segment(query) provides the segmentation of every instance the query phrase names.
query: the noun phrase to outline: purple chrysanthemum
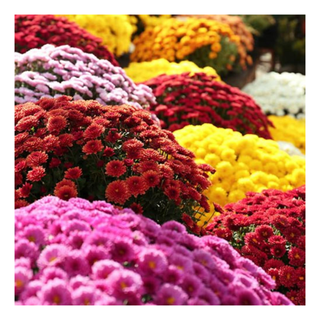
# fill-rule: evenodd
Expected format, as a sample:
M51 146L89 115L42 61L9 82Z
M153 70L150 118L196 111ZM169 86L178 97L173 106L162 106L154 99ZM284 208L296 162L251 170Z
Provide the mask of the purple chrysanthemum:
M195 275L190 274L186 274L182 280L181 285L180 285L185 292L190 296L188 297L194 297L198 296L199 292L204 288L204 285L200 279Z
M121 262L127 262L134 258L134 250L132 242L127 239L118 239L113 241L110 250L110 254L112 258L116 261Z
M238 305L261 305L262 303L260 299L256 293L252 290L247 289L243 288L244 289L237 290L236 303Z

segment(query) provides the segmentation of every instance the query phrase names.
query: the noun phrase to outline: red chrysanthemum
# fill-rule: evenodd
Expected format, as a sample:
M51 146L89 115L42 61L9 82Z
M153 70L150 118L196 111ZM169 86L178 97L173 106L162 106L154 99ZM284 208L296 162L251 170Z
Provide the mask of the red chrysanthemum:
M23 198L27 198L29 195L32 188L32 184L31 184L27 182L19 189L20 196Z
M53 150L59 146L59 141L58 137L55 136L51 134L50 134L45 137L44 137L42 141L43 147L44 150L48 152Z
M26 200L20 199L19 199L15 201L15 209L16 209L27 206L29 204Z
M262 225L258 226L255 230L255 231L261 238L266 239L272 236L273 235L273 231L272 227L271 227L268 225Z
M121 180L117 180L110 183L107 187L105 193L105 195L108 201L120 204L124 204L130 196L130 191L129 193L128 187L125 181Z
M74 139L74 136L72 134L67 133L59 135L59 143L60 147L72 147Z
M290 266L281 266L279 270L279 280L280 284L284 286L289 288L294 286L296 282L296 273L294 268Z
M39 166L35 167L27 173L27 178L28 180L33 182L40 181L45 175L45 170L42 166Z
M133 202L135 203L133 203L128 207L130 208L137 214L143 214L143 208L140 204Z
M176 200L176 201L179 200L180 192L180 188L172 186L169 186L164 188L164 193L169 199Z
M258 233L254 232L250 232L252 233L247 233L244 238L246 243L249 245L258 246L258 247L261 246L263 240Z
M300 230L296 227L289 227L284 230L283 229L283 233L287 241L295 243L300 236L302 235L301 230Z
M152 170L156 172L158 172L160 171L158 163L152 160L147 160L145 161L141 161L137 166L137 171L141 173L146 172L144 171Z
M306 272L304 267L299 267L295 270L296 274L295 273L296 277L296 285L300 288L305 288L305 282Z
M281 258L286 252L286 248L284 244L273 244L270 248L270 252L273 256L277 258Z
M281 267L285 265L283 261L276 259L268 259L270 260L266 261L263 267L263 269L267 271L269 269L279 269Z
M289 263L294 266L303 266L305 263L305 251L296 247L292 247L289 251L288 253Z
M74 197L77 197L78 193L76 187L77 186L64 185L62 186L57 188L57 186L54 191L54 195L60 198L60 199L67 200Z
M48 131L53 133L56 134L60 132L67 126L67 121L65 117L61 115L57 115L55 116L51 116L48 120L47 127Z
M86 139L95 139L99 137L105 130L105 129L103 126L96 123L92 123L91 125L87 127L87 128L84 132L83 137Z
M21 120L19 120L15 127L15 130L19 132L24 131L28 131L32 129L32 128L37 126L39 122L39 120L34 116L30 115L30 116L23 117Z
M41 151L35 151L28 155L26 159L27 165L30 167L35 167L40 165L44 163L48 160L48 156L45 152Z
M108 162L105 169L105 173L108 175L115 177L119 177L125 173L127 169L126 170L126 166L123 161L119 160L113 160L109 162Z
M114 149L110 147L106 147L104 150L103 155L105 157L110 157L114 155L115 154Z
M140 176L132 176L126 179L127 186L129 190L130 194L134 195L136 197L140 194L144 194L148 188L148 187L144 179Z
M82 151L86 154L94 154L101 151L103 149L103 145L101 141L99 140L90 140L83 146Z
M68 168L70 169L66 170L64 178L65 177L67 179L75 180L79 178L82 174L82 169L78 167L73 167L75 168Z
M275 235L271 236L268 240L268 242L271 244L285 244L286 242L286 241L282 236L278 235Z
M155 171L151 170L147 170L149 171L144 172L142 176L145 182L148 187L148 188L157 186L160 182L160 180L159 173Z
M61 160L57 158L52 158L49 164L49 168L52 168L50 169L58 167L61 163Z

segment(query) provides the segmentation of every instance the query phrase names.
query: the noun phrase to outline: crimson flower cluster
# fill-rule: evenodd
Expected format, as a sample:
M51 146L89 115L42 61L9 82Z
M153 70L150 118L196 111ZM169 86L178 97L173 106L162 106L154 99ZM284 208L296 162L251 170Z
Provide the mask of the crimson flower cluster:
M215 80L215 75L208 75L204 73L196 73L192 74L187 72L182 74L172 75L161 75L143 82L147 86L151 87L156 98L156 103L151 104L151 110L160 119L162 127L172 131L178 130L189 124L196 125L204 123L211 123L218 127L226 128L230 128L243 134L254 134L267 139L272 139L267 126L273 126L271 122L264 114L261 109L250 96L244 93L239 89Z
M16 208L24 206L46 195L54 195L65 200L74 197L79 197L91 200L106 200L113 204L131 208L137 213L142 213L160 223L169 220L180 220L183 213L192 217L200 210L210 211L207 199L201 192L210 185L208 174L216 172L211 166L204 164L197 165L194 160L194 154L178 144L171 132L160 128L153 122L151 113L128 105L116 106L104 106L93 100L81 100L73 101L68 95L57 98L43 98L35 103L30 102L15 106L15 199Z
M33 48L40 48L46 44L51 44L58 46L67 44L71 47L79 48L85 52L94 54L96 57L110 61L114 66L119 66L119 64L106 46L102 44L102 40L83 29L73 22L64 17L57 17L53 15L15 15L15 52L23 53Z
M161 225L126 208L119 210L104 201L89 201L79 198L73 198L68 201L64 201L56 197L47 196L26 207L15 210L15 305L22 305L222 305L292 305L291 301L280 293L271 291L275 284L271 277L249 260L244 258L229 245L226 240L214 236L199 237L189 234L184 226L176 221L168 221Z
M251 259L256 265L260 266L275 280L277 285L275 289L284 294L296 304L301 305L305 305L305 186L300 187L286 192L271 189L265 190L261 193L248 192L246 198L238 202L227 204L221 212L221 215L215 217L205 230L206 232L228 240L231 245L244 257Z

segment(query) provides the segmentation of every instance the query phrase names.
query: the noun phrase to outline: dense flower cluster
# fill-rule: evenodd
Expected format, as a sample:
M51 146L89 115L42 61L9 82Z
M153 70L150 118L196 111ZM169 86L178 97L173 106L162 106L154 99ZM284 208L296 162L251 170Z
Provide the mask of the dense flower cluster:
M290 142L304 154L305 154L306 134L305 123L305 119L297 119L289 115L285 116L279 116L271 115L267 117L274 125L274 127L270 127L269 130L273 140L279 141Z
M75 15L64 15L67 19L74 22L78 25L92 34L102 39L102 43L107 46L110 51L117 57L128 52L131 44L131 38L133 33L135 29L131 23L128 15L109 15L86 15L88 14L82 15L79 14Z
M288 114L298 119L305 118L305 102L306 82L305 75L297 73L283 72L284 73L270 72L262 75L250 83L244 86L241 90L252 96L256 102L260 105L265 114L281 116Z
M203 193L208 197L210 202L215 203L222 206L245 198L246 192L260 192L265 189L275 189L284 191L291 190L305 184L305 158L298 156L291 156L284 151L280 150L276 141L264 139L252 134L243 135L230 129L218 128L211 124L204 124L200 126L187 126L180 130L175 131L174 134L179 144L193 152L196 157L196 162L200 164L205 163L212 166L216 169L216 173L210 176L210 180L213 184ZM210 214L216 213L212 204ZM208 220L208 214L202 221Z
M252 58L248 53L254 50L254 39L252 33L243 21L241 17L237 16L225 15L189 15L189 17L210 19L224 23L228 25L232 30L235 35L239 36L240 40L240 44L238 46L239 63L243 70L246 70L248 65L252 65Z
M227 204L223 213L219 216L215 217L206 229L209 233L226 239L242 256L250 259L257 265L262 267L276 282L276 290L284 294L296 304L301 305L305 305L305 185L299 188L285 192L274 190L266 190L261 193L248 192L246 198L236 203Z
M112 54L104 44L103 46L101 39L96 37L72 22L63 17L56 17L52 15L15 15L15 51L22 53L34 48L40 48L46 44L51 44L58 46L67 44L72 47L79 48L85 52L93 54L99 58L110 61L113 65L117 66L119 65Z
M91 203L83 199L77 198L64 201L54 197L46 197L26 207L15 210L15 304L27 305L222 305L292 305L291 301L278 292L272 292L275 283L267 273L248 259L244 258L223 239L212 236L197 237L188 233L183 225L175 221L166 222L161 226L152 220L136 214L128 209L118 210L110 204L103 201L95 201Z
M162 128L167 128L172 131L183 128L186 125L191 124L195 125L205 123L211 123L218 127L229 128L240 132L244 134L248 133L252 133L265 138L271 138L268 128L272 124L251 97L244 93L239 89L219 81L215 81L215 76L199 73L192 74L187 73L176 75L161 75L142 83L152 88L156 101L150 105L152 111L160 120Z
M112 105L131 104L138 108L147 107L151 102L155 102L155 98L152 93L152 90L145 85L141 84L137 85L128 77L122 68L114 66L108 61L103 59L99 59L93 55L84 52L80 49L71 47L67 45L56 47L50 44L48 44L39 49L32 49L23 54L15 53L15 103L34 102L43 97L57 97L63 95L72 96L75 100L82 99L86 100L90 99L95 100L104 105Z
M160 24L153 28L148 28L137 37L133 41L135 48L130 57L130 61L136 62L149 61L161 58L164 58L171 62L178 62L184 60L188 60L194 62L200 67L210 66L214 68L220 76L224 75L237 66L238 62L238 47L240 44L239 36L235 35L228 25L213 20L190 18L183 20L175 18L171 18L164 21Z
M15 185L16 207L24 206L46 195L54 195L65 200L77 196L92 200L106 200L120 206L131 207L135 212L145 214L160 223L169 220L180 220L183 213L192 216L201 209L209 210L207 199L201 194L210 184L207 173L214 173L214 169L208 165L196 165L193 153L179 145L170 131L163 130L153 122L150 111L138 110L129 105L113 106L103 106L93 100L70 101L71 97L63 96L58 98L43 98L36 103L27 103L15 106Z
M212 67L207 66L203 68L199 68L196 64L190 61L182 61L178 63L170 62L162 57L161 59L156 59L156 60L141 62L131 62L127 68L123 68L128 76L137 83L145 81L158 76L162 74L172 75L173 74L179 74L187 72L196 73L204 73L215 76L215 81L221 81L220 77Z

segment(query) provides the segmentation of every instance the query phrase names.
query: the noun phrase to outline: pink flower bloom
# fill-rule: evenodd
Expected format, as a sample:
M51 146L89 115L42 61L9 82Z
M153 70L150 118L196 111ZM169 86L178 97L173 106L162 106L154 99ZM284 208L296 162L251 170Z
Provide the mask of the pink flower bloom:
M67 281L68 279L68 275L63 269L55 267L56 266L49 266L45 268L39 274L39 278L43 283L47 283L50 280L57 279L55 278L61 279Z
M140 297L143 291L143 282L140 275L130 270L122 269L113 270L106 280L106 284L109 286L110 294L115 297L121 299L125 299L129 295L136 295Z
M21 293L31 279L32 277L32 271L28 268L20 266L19 266L15 268L15 295L17 295Z
M63 262L63 268L67 273L70 277L72 277L78 275L82 275L84 276L89 275L90 271L90 266L88 262L83 255L83 252L80 250L71 250L73 251L69 251L65 258Z
M185 292L190 296L188 297L194 297L198 296L199 292L204 288L204 285L200 279L195 275L190 274L186 274L182 280L181 285L180 285Z
M75 305L95 305L96 301L97 301L102 298L102 294L93 287L89 286L81 286L72 292L72 304Z
M44 284L39 294L39 297L42 305L71 305L72 300L71 299L71 294L68 286L66 282L60 279L54 279L47 282L49 283Z
M158 305L181 305L185 304L188 298L188 296L179 286L170 284L163 284L157 293L156 297L155 295L155 300Z
M31 242L35 243L38 246L43 245L45 242L45 235L42 228L40 226L30 225L32 226L28 226L24 229L23 236Z
M41 253L37 261L37 264L40 269L42 269L48 266L55 266L60 264L68 253L69 249L68 247L62 244L52 244L48 246L47 246Z
M115 261L106 259L105 260L101 260L96 262L92 267L92 278L95 279L104 279L108 278L108 277L112 271L117 270L123 269L123 266L119 263Z
M129 262L134 256L134 251L132 242L127 239L123 238L124 239L118 239L114 241L113 242L111 247L110 250L111 257L116 261L121 262Z
M143 249L138 255L137 260L139 267L143 272L150 273L160 274L166 271L168 263L165 255L162 251L154 249Z
M25 257L30 259L32 265L35 262L39 255L39 252L37 247L34 243L29 241L26 239L20 239L22 240L18 240L15 245L15 259L18 259L22 257Z

